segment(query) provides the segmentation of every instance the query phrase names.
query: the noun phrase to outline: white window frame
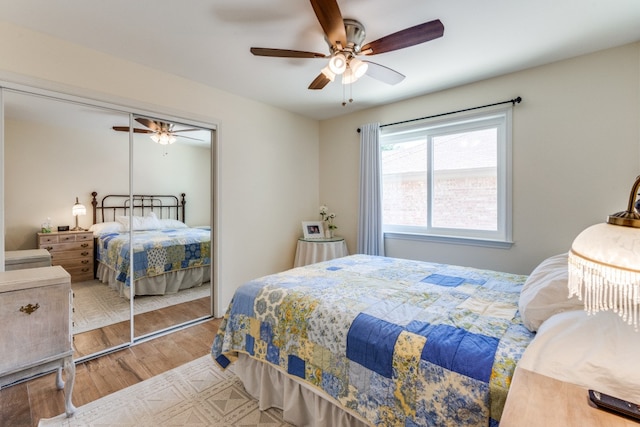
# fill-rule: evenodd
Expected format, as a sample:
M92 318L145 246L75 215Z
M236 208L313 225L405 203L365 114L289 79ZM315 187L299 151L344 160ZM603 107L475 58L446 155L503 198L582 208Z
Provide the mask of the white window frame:
M505 248L511 247L512 243L512 106L461 115L446 119L435 120L381 130L381 146L389 143L415 140L416 135L427 138L428 161L427 170L427 183L428 193L427 198L428 222L426 226L414 226L383 224L383 232L386 238L408 239ZM475 230L452 228L438 228L431 225L433 202L433 137L454 132L468 132L488 128L497 128L497 230Z

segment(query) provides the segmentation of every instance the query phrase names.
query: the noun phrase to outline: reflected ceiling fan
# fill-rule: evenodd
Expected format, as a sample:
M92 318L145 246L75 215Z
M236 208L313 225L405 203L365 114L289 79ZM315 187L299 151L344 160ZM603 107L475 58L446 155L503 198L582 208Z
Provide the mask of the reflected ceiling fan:
M133 132L136 133L150 134L150 137L153 141L162 145L166 145L174 143L177 139L177 137L194 140L201 141L201 139L189 137L178 133L184 132L199 131L202 129L195 128L189 129L173 130L174 124L157 120L153 120L138 117L134 119L139 123L146 127L146 129L137 128L133 128ZM131 129L127 126L113 126L113 130L127 132Z
M444 27L441 21L437 19L399 31L363 45L362 44L366 36L364 25L353 19L343 19L336 0L310 0L317 18L325 34L325 40L329 46L330 54L326 54L304 51L254 47L250 49L251 53L258 56L293 58L330 58L328 64L307 88L316 90L322 89L338 75L342 75L342 84L349 84L354 82L365 74L376 79L388 84L394 85L400 82L406 77L402 74L382 65L358 58L358 56L369 56L401 49L423 43L444 36Z

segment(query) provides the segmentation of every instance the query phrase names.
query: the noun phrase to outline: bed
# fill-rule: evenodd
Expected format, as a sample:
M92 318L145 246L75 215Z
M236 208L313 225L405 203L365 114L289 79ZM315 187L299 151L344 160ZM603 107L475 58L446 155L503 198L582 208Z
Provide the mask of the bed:
M456 266L366 255L350 256L297 268L250 281L237 290L222 321L212 346L212 358L223 368L231 367L242 380L248 392L258 398L261 410L273 406L283 409L284 419L296 425L364 426L369 425L436 426L487 426L498 425L515 367L535 335L520 316L519 301L527 276Z
M211 227L188 227L185 223L185 193L179 197L171 195L115 195L107 195L98 200L97 193L92 192L93 224L90 230L94 233L96 253L96 277L117 291L123 297L129 298L133 295L158 295L173 294L181 290L199 286L210 281L211 245ZM133 268L130 268L131 248L133 246ZM129 239L129 229L132 228L131 243Z

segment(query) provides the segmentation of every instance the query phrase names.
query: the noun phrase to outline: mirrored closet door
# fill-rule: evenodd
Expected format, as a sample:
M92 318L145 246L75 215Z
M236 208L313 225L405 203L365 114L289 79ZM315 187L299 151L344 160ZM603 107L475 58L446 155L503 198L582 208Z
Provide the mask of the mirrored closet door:
M5 225L5 251L21 251L45 248L71 274L74 297L73 329L77 360L132 344L136 340L212 314L211 282L212 272L212 147L216 131L165 119L136 116L129 112L68 97L45 96L20 90L2 89L4 109ZM181 246L171 246L166 242L180 233L187 233L190 240ZM152 238L144 242L137 239L138 234L149 234ZM177 267L182 273L171 273Z
M131 343L130 325L131 309L129 301L120 297L107 285L93 278L95 265L91 192L129 191L129 135L113 132L111 124L130 119L127 113L27 93L4 90L5 212L5 251L44 249L71 274L74 297L73 329L77 358ZM73 216L74 209L79 215Z
M134 215L132 224L134 255L132 262L134 296L134 338L138 339L193 320L211 315L211 249L212 189L211 185L212 143L212 130L155 117L133 116L132 178Z

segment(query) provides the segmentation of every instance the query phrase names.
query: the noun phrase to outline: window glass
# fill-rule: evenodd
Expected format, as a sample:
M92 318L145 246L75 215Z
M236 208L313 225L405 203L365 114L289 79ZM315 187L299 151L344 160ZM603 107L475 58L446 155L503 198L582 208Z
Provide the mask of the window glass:
M381 136L381 148L383 195L383 217L384 231L388 233L404 233L419 235L508 241L511 237L510 223L511 207L509 191L510 185L510 110L504 110L422 125L404 129L384 130Z

